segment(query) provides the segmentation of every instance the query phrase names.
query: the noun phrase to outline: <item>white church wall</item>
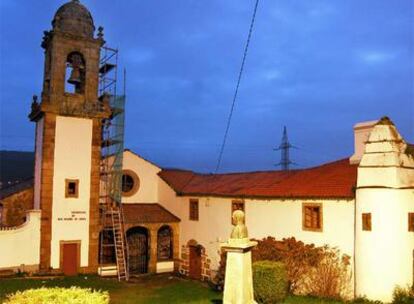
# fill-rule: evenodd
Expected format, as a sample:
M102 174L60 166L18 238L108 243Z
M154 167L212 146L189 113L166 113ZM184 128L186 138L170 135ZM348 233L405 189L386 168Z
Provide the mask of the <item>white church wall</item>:
M269 200L245 199L246 224L249 230L249 237L260 239L271 235L277 239L293 237L306 243L313 243L319 246L327 244L333 247L338 247L342 253L349 255L352 263L354 248L354 200L316 200L312 199L296 200L285 200L275 199ZM231 220L231 204L234 199L228 198L206 197L178 197L164 181L160 179L160 203L166 208L181 219L180 228L180 245L185 245L192 238L205 247L211 262L212 269L217 269L220 260L219 251L219 245L228 239L232 229ZM322 203L323 213L323 228L322 232L303 231L302 226L302 203ZM189 220L189 198L199 199L199 221Z
M139 180L139 187L137 191L133 195L129 196L122 196L122 203L149 203L158 202L158 180L159 178L157 174L160 170L160 168L145 160L130 151L126 150L123 155L123 170L131 170L138 176Z
M23 268L20 270L24 271L26 266L38 266L40 259L40 222L41 214L40 210L32 210L27 212L27 218L25 223L18 227L9 228L6 230L0 228L0 242L1 246L0 255L0 269L7 268Z
M92 120L79 118L56 116L56 127L54 161L53 192L52 225L51 254L51 264L52 268L59 268L60 258L60 241L80 241L81 245L80 256L81 254L80 267L88 267L89 229L90 180L91 174ZM79 179L79 185L78 198L65 198L65 179Z
M408 212L414 212L414 189L387 189L371 188L371 189L357 189L357 207L356 228L357 232L356 247L356 289L357 295L388 302L392 301L392 292L397 284L404 287L413 285L414 232L408 232ZM362 213L371 213L372 231L366 231L362 230Z
M361 296L366 296L371 299L386 302L391 301L394 288L398 285L404 287L413 285L413 276L414 232L409 231L408 224L408 212L414 212L414 157L407 149L407 145L392 122L385 116L375 126L371 132L365 146L365 150L358 168L358 175L356 197L356 245L355 249L356 271L356 295ZM366 220L363 224L363 215Z

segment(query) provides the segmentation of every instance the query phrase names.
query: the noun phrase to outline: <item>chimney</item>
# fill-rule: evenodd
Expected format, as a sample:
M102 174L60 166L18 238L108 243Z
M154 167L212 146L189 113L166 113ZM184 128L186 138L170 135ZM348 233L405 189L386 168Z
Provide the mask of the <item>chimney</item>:
M354 125L354 153L350 158L350 164L359 164L364 153L365 148L365 144L371 132L378 120L374 120L376 121L371 121L361 122Z

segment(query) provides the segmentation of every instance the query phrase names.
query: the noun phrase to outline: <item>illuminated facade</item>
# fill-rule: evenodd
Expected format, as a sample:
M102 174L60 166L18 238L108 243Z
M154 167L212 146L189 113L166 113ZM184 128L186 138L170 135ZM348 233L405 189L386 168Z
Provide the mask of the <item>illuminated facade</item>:
M269 236L279 239L293 237L306 243L336 247L350 257L353 275L351 286L352 294L389 302L395 285L405 286L413 284L414 224L414 148L407 144L389 118L355 125L355 154L349 158L303 170L255 172L224 174L199 174L191 171L161 168L126 149L123 154L123 169L122 200L126 240L130 249L128 259L131 273L155 273L176 271L196 279L208 280L213 278L219 263L219 244L227 239L232 227L231 214L236 209L244 209L250 237L258 239ZM47 273L98 273L108 275L117 273L113 248L99 246L99 235L104 243L111 235L102 235L102 227L99 222L99 198L102 194L101 165L101 120L111 114L98 98L99 52L103 42L102 31L95 37L95 27L89 11L78 1L74 0L60 7L54 18L52 31L46 32L42 45L45 50L45 69L41 101L34 100L29 118L36 123L36 140L34 182L10 191L1 190L0 219L8 227L0 228L0 268ZM6 216L20 201L23 209L30 209L19 224L7 223Z

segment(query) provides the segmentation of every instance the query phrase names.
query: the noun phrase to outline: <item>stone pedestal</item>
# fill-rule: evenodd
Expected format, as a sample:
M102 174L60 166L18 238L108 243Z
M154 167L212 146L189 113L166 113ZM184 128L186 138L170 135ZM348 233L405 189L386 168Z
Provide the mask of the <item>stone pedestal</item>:
M228 243L221 244L221 246L227 253L226 267L224 291L223 304L250 304L257 303L254 299L252 275L252 263L251 252L252 248L256 246L257 242L250 241L247 239L230 239Z

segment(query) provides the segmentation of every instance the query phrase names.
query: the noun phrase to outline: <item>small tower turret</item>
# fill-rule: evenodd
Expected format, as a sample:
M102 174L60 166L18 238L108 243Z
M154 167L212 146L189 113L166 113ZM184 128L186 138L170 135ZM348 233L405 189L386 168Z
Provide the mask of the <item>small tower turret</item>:
M355 255L356 271L355 275L356 283L356 295L391 303L393 289L398 285L402 287L412 286L413 278L414 233L410 224L410 217L414 217L414 156L390 119L385 117L377 122L370 134L365 146L365 150L358 168L358 175L356 195L356 234Z

